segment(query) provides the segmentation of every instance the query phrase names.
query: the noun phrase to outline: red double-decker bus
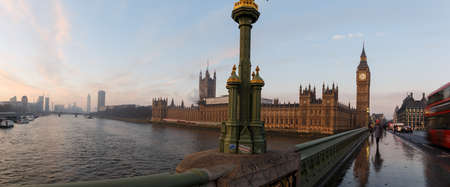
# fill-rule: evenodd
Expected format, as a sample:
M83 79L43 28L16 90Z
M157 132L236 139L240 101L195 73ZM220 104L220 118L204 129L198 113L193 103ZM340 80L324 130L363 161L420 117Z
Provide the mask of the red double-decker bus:
M428 97L428 101L427 106L425 109L425 119L428 130L428 139L432 144L444 147L450 150L450 82L449 82L443 86L432 93Z

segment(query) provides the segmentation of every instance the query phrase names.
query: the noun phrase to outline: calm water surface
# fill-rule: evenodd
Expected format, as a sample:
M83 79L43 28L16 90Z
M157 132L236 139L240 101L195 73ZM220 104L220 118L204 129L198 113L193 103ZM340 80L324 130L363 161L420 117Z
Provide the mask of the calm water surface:
M87 119L81 116L77 118L70 115L58 117L53 115L51 116L41 117L26 125L17 125L11 129L0 129L0 186L12 184L41 184L118 178L145 175L166 172L173 172L177 164L188 154L217 147L219 131L214 130L171 127L160 125L138 124L102 119ZM306 141L306 139L289 137L268 137L269 149L287 149L296 144Z

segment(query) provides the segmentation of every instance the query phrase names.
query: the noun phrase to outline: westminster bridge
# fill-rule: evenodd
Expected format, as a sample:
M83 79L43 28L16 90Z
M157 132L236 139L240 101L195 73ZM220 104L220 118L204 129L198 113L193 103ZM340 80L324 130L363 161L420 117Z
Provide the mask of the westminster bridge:
M217 145L218 131L213 129L195 129L153 124L137 124L105 119L90 119L81 117L49 115L41 117L26 125L17 125L12 129L0 131L0 186L19 185L44 186L221 186L221 182L230 181L228 177L238 177L248 184L235 186L275 186L279 183L290 183L294 186L313 186L321 184L328 186L449 186L450 154L435 147L430 147L436 151L425 149L429 146L420 146L407 138L420 137L420 133L397 135L388 132L384 133L377 150L375 142L365 129L359 129L310 141L296 137L280 137L268 136L268 153L259 156L269 155L264 167L255 163L250 163L240 169L242 176L233 175L239 163L228 160L229 165L214 165L210 160L205 167L176 172L181 169L185 156L197 151L205 151L192 154L200 156Z

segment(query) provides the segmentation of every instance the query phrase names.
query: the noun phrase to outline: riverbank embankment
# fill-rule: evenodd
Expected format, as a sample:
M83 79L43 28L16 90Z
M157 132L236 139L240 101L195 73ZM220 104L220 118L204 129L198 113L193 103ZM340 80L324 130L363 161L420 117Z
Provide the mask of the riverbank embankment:
M220 130L221 124L222 123L212 122L190 121L173 119L153 120L146 119L130 118L119 117L105 116L96 116L94 117L101 118L115 120L127 122L143 124L164 125L186 128L197 128L201 129ZM316 133L304 133L298 132L288 129L270 129L266 128L266 135L271 136L279 136L300 137L298 136L304 137L319 138L327 135Z

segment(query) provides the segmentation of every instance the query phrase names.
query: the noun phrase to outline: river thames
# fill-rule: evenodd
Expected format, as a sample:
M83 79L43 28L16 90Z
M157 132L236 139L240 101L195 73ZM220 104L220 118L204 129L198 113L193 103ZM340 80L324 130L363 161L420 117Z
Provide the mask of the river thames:
M72 115L64 115L60 117L52 115L39 118L28 124L22 125L17 124L13 129L0 129L0 186L14 184L18 185L55 183L119 178L169 172L173 172L177 164L188 154L204 150L217 148L219 131L208 129L197 129L147 124L139 124L103 119L87 119L80 115L77 119ZM304 138L274 136L268 136L268 149L289 149L294 145L308 140Z

